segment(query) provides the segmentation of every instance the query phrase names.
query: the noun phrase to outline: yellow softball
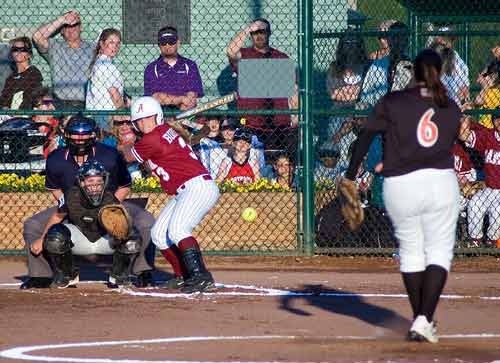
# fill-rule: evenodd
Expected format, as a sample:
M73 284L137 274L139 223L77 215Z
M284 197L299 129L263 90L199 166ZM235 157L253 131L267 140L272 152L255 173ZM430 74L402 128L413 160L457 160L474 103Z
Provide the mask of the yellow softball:
M257 217L257 213L255 209L250 207L248 207L244 209L241 214L242 219L246 221L247 222L253 222Z

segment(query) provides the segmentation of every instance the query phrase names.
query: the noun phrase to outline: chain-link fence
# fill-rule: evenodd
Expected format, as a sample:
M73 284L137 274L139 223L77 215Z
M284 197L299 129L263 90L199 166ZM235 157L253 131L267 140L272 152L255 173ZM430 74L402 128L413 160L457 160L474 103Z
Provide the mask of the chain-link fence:
M97 122L99 141L121 150L138 139L130 123L128 107L136 98L148 94L161 102L167 120L181 111L238 91L236 101L193 118L181 131L222 192L221 200L195 232L206 250L221 253L392 253L397 246L384 205L380 167L383 149L383 137L377 137L356 179L365 208L365 221L357 232L349 231L341 214L335 186L348 167L353 145L375 103L388 92L409 86L412 78L411 61L423 47L433 47L441 56L445 65L441 78L451 98L473 117L480 142L476 145L456 143L455 165L463 196L457 238L459 250L465 253L495 252L500 233L496 192L496 167L499 140L495 119L500 103L500 55L499 6L488 2L472 6L469 1L437 5L430 1L323 0L292 2L277 0L250 0L221 4L212 0L87 1L76 4L41 1L34 5L21 0L0 5L0 86L3 90L0 100L0 189L4 214L0 250L17 252L23 249L22 224L29 216L53 204L49 193L43 193L47 154L65 146L64 124L79 111ZM141 166L133 162L127 166L134 180L133 191L149 199L148 209L156 215L168 199L158 192L158 182Z

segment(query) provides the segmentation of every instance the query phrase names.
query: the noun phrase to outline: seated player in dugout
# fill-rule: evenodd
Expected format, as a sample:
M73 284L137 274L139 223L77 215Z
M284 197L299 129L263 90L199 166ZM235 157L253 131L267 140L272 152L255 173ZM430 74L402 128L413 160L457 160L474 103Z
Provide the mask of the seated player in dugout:
M102 164L109 174L107 187L128 210L133 222L134 227L139 231L143 242L141 252L134 265L134 273L139 275L135 282L138 287L142 287L152 282L151 270L154 260L154 245L149 243L151 228L154 222L154 217L142 207L126 199L130 191L131 178L123 158L117 150L97 142L97 130L94 120L78 115L72 117L64 128L65 147L54 150L48 157L46 164L46 187L52 194L57 201L74 186L78 171L84 162L94 160ZM53 215L57 213L57 206L53 206L30 217L24 223L23 235L26 245L29 279L21 284L21 289L46 288L51 284L53 272L45 252L42 247L43 239L47 231L46 226Z
M101 208L107 205L120 203L112 191L107 188L109 175L102 164L95 160L85 161L79 169L76 183L59 198L57 212L49 219L43 239L43 247L52 265L54 274L51 287L64 288L76 285L79 281L78 270L73 267L73 255L113 255L113 261L109 279L109 286L114 287L131 285L133 274L133 265L141 251L142 240L139 233L133 228L127 239L118 239L107 235L106 231L98 222L98 216ZM68 223L63 223L66 219Z

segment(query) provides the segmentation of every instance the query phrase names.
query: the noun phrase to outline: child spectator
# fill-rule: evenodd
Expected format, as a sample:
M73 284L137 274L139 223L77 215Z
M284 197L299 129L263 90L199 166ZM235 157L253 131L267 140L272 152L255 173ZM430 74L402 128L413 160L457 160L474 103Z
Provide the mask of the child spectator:
M225 180L230 180L240 184L244 184L251 183L257 180L261 177L260 172L260 166L255 157L256 150L252 146L252 135L244 129L237 129L234 135L233 146L232 151L228 155L221 163L219 172L217 176L217 181L221 182Z
M388 38L381 35L378 37L379 47L377 50L369 54L369 59L374 60L380 59L388 55L390 51L389 47ZM391 19L381 22L378 28L379 31L383 32L387 32L392 24L396 23L396 20Z
M287 155L283 153L278 155L275 159L273 165L274 172L274 176L271 180L271 182L276 183L285 188L291 188L295 186L294 173L294 169L293 165L290 160L290 159Z
M19 37L12 40L11 54L15 64L16 71L7 78L0 97L0 107L7 109L32 109L32 91L42 86L43 77L37 67L31 65L31 61L33 54L31 40L27 37Z
M340 155L339 151L331 150L320 150L318 154L319 159L316 163L314 171L314 180L318 181L322 179L327 179L331 180L335 182L337 179L346 169L338 163Z
M43 147L43 152L45 160L48 156L48 154L59 147L59 139L58 132L59 120L52 115L33 115L31 119L35 122L47 124L39 127L39 131L43 133L48 137ZM33 91L33 104L32 106L33 110L48 111L55 110L54 100L47 87L42 87Z
M499 61L495 61L489 64L486 68L478 77L477 81L481 86L481 91L476 97L473 105L482 109L494 109L500 106L500 59ZM488 128L493 128L492 115L481 115L479 119L479 124Z

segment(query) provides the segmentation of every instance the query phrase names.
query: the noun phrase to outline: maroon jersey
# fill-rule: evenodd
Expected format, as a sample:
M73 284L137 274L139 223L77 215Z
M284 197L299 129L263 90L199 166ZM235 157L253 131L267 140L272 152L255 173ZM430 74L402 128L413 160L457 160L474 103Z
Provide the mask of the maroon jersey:
M237 97L237 107L242 110L246 109L253 110L278 109L289 109L288 100L287 98L277 98L273 99L257 98L245 98ZM276 49L272 48L266 53L259 52L252 47L240 49L241 59L251 59L270 58L277 59L290 58L286 54ZM266 117L257 115L245 115L246 123L245 125L248 127L265 130L269 128L269 124L266 125ZM290 115L272 115L272 129L279 126L282 127L290 127ZM237 72L237 66L232 64L233 71Z
M159 177L162 188L166 193L173 195L181 185L194 177L208 173L195 154L190 147L175 130L168 125L160 125L149 133L144 135L140 141L136 143L132 149L132 153L139 162L146 162L154 174Z
M468 181L475 181L475 171L472 162L468 153L461 144L456 143L453 147L452 151L454 158L454 167L455 171L459 177L464 179Z
M453 169L454 165L452 152L452 148L457 137L462 113L453 101L449 100L448 107L438 108L430 98L425 98L421 96L419 87L393 92L383 97L381 101L375 106L375 112L371 114L367 123L367 129L373 132L384 132L384 165L382 173L385 177L403 175L421 169Z
M500 189L500 133L494 129L479 128L481 129L471 130L471 135L465 144L479 151L484 157L484 163L485 183L487 187L494 189Z

